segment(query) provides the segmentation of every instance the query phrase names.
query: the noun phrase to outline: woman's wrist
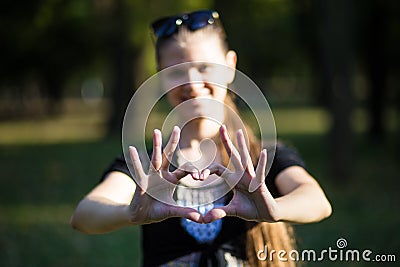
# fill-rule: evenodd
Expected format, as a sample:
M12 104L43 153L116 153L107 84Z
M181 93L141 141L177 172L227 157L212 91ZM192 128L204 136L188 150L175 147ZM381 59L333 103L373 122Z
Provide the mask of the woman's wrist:
M260 221L267 222L278 222L282 220L282 217L283 213L282 208L283 208L279 201L279 198L275 199L266 188L259 188L258 193L254 191L255 196L253 196L253 201L259 204L255 204L259 218Z
M121 208L121 221L125 222L128 225L134 225L138 224L134 219L134 218L131 205L123 205Z
M284 217L284 208L279 198L278 198L276 199L275 200L275 206L270 209L270 213L272 222L277 222L285 220Z

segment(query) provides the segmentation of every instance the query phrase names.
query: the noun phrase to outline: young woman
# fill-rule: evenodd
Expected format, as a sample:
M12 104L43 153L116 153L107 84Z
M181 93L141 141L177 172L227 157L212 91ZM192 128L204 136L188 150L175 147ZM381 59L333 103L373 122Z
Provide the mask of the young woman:
M183 84L166 93L170 104L174 107L191 100L188 105L182 107L178 113L187 118L191 118L182 129L174 128L166 146L162 150L162 138L160 130L154 130L153 147L149 171L144 170L136 148L130 147L131 162L135 171L134 180L123 157L116 159L97 186L79 203L71 219L72 226L81 232L95 234L108 232L131 225L141 225L142 235L143 266L293 266L294 262L284 262L277 259L261 261L256 254L266 246L277 251L283 249L288 253L293 247L293 234L286 222L307 223L319 221L331 215L331 206L317 182L306 170L300 157L294 150L281 144L277 144L272 165L265 179L265 168L267 160L267 151L261 148L250 128L236 130L226 109L215 107L210 114L210 104L201 99L214 100L224 104L232 110L237 111L228 90L205 80ZM157 37L156 48L157 63L160 70L185 62L208 62L236 68L237 54L228 48L224 31L216 11L198 11L193 13L164 18L152 23L154 32ZM156 178L162 178L175 185L184 185L175 188L174 199L179 205L172 205L151 196L143 184ZM202 170L191 172L187 166L200 157L200 142L205 139L212 139L219 143L212 164ZM203 64L192 64L186 75L198 81L207 70L207 66ZM177 165L187 167L171 170L169 162L178 144L180 149L176 159ZM215 198L231 181L233 189L219 198ZM235 169L226 166L230 160ZM246 146L246 136L250 142ZM135 185L139 181L142 187ZM206 116L218 118L214 120ZM222 127L218 121L223 121Z

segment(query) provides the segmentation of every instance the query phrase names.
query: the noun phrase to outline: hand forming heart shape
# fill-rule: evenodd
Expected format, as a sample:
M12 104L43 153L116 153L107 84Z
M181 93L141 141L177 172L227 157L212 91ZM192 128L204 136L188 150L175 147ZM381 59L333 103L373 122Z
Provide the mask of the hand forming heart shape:
M130 205L131 223L136 224L142 224L156 222L172 217L183 217L199 223L209 223L227 216L234 216L251 221L267 221L272 222L277 221L278 205L265 184L265 171L267 160L267 153L265 149L261 151L256 170L254 168L245 140L242 130L237 131L238 149L236 149L228 135L226 127L221 125L220 132L221 139L236 171L229 170L217 162L200 171L196 168L191 168L190 162L170 173L169 168L172 156L178 144L180 136L180 129L175 126L163 154L161 149L162 136L159 130L154 130L153 143L153 152L148 174L145 173L136 148L130 147L130 153L138 184ZM231 188L234 194L230 202L225 206L212 209L203 216L196 209L174 205L173 193L179 181L189 173L193 179L204 180L211 174L220 175ZM154 192L161 195L167 202L162 202L152 197Z

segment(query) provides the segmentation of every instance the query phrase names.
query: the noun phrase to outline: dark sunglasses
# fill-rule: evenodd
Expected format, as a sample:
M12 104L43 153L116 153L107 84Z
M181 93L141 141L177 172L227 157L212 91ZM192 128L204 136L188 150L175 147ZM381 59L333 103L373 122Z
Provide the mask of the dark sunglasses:
M201 10L203 11L198 11L187 14L184 14L175 16L165 17L157 20L151 24L154 34L159 38L167 38L176 33L181 25L185 25L190 31L195 31L202 28L206 27L207 25L211 25L215 23L219 16L218 12L213 10Z

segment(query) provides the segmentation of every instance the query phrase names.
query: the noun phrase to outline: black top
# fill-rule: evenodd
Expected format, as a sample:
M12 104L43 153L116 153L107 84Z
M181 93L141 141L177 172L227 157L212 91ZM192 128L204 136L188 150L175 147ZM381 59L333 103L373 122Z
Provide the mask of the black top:
M181 218L172 218L156 223L142 225L142 242L143 266L156 266L196 251L201 251L204 257L210 257L210 253L215 259L221 251L226 251L239 258L246 259L245 245L246 239L246 231L255 224L236 217L224 217L222 224L222 229L211 244L199 243L189 234L185 230L181 225ZM304 163L298 154L294 149L279 143L276 148L275 155L271 168L266 178L266 184L271 193L275 197L279 197L280 194L275 184L275 178L284 169L291 166L298 166L305 167ZM119 171L132 177L127 166L125 159L118 156L107 170L102 179L110 172L115 171Z

